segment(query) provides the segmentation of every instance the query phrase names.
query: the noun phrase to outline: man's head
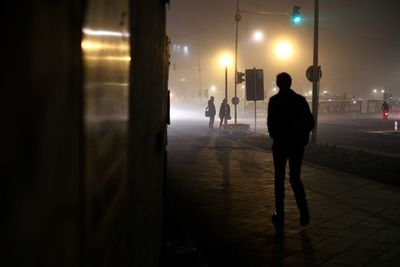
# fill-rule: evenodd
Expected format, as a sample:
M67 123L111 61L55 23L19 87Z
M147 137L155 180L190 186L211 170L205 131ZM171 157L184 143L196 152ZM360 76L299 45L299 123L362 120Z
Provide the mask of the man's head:
M214 96L211 96L210 99L212 101L214 101Z
M278 74L276 79L276 83L277 85L281 90L290 89L292 81L291 76L287 73L283 72L283 73Z

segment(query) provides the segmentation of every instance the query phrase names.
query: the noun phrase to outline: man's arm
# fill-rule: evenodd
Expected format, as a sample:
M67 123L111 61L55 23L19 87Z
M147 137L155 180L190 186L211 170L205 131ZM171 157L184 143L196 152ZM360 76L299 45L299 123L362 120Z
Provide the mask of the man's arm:
M276 126L275 125L274 107L273 100L272 102L270 98L270 100L268 106L267 124L269 134L272 139L273 139L277 136L275 136L275 131L274 131Z

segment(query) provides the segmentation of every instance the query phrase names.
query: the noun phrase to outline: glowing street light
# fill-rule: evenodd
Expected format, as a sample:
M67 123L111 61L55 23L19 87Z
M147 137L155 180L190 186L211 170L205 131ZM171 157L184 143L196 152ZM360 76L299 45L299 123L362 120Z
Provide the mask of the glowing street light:
M238 72L237 67L237 61L238 39L238 25L241 18L241 13L261 14L266 15L290 16L289 12L285 12L265 11L259 11L239 10L239 0L236 0L236 12L234 16L234 19L236 23L235 44L235 50L234 59L235 61L234 66L235 80L235 84L234 88L235 98L237 97L237 77L236 73ZM291 15L293 25L297 25L302 22L302 18L299 11L301 6L293 5L293 11ZM258 31L253 34L253 38L256 42L260 42L263 38L263 33ZM237 105L234 105L235 119L235 125L237 120ZM279 54L288 55L283 57L290 56L286 48L285 52L279 52ZM315 78L318 74L313 74ZM314 0L317 1L319 0Z
M228 54L223 54L220 56L220 60L219 60L221 65L226 68L230 65L232 64L232 57Z
M264 38L264 34L260 31L256 31L253 33L253 37L252 37L254 41L259 42L261 42Z
M293 49L291 45L288 41L281 41L277 43L275 47L275 54L280 58L285 59L289 58L292 54L293 53Z
M183 51L185 55L189 54L189 48L186 46L184 46Z
M230 66L232 62L232 58L229 54L225 53L226 54L222 54L220 58L220 64L225 67L225 98L228 104L228 96L227 92L228 84L228 71L227 71L229 64ZM227 120L223 120L225 121L224 125L226 130L227 124Z

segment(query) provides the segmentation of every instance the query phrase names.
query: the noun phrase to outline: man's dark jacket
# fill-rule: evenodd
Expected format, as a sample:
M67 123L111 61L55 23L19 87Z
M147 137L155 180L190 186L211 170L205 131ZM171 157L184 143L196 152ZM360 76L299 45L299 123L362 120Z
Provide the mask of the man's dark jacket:
M277 146L290 148L303 147L309 142L309 136L310 132L314 127L315 123L308 104L305 98L290 89L280 89L279 93L271 97L269 102L267 124L270 136L274 141L273 149L277 147Z

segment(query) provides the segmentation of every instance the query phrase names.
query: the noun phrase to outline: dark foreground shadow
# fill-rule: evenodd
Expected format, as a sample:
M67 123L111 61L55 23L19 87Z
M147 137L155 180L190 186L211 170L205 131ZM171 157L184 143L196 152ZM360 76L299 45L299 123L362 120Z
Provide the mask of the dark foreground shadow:
M232 144L230 141L223 137L218 136L216 140L216 151L217 159L219 163L223 169L222 178L222 185L224 190L228 190L228 189L230 185L230 176L229 167L230 159L230 155L233 149Z
M308 234L304 231L299 232L301 243L301 250L299 251L293 250L297 248L295 245L290 243L292 239L294 241L299 239L287 238L285 236L284 229L279 229L275 231L273 238L273 248L271 253L272 257L272 262L273 266L283 267L284 266L296 266L294 265L303 266L317 266L316 258L313 246L311 241L307 235Z

